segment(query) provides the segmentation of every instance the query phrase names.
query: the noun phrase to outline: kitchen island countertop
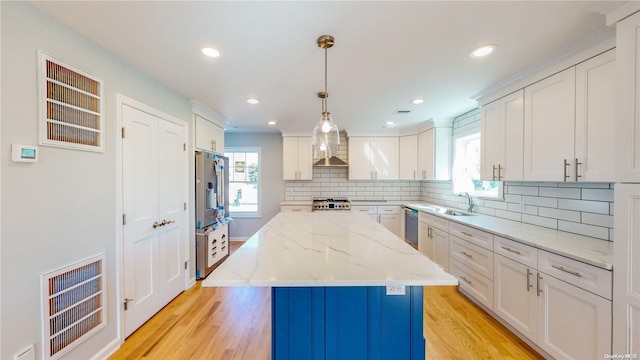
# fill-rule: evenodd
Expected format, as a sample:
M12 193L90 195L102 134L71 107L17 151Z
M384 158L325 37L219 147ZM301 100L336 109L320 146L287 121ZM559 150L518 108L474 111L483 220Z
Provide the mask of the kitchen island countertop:
M454 286L458 284L457 280L433 262L382 226L363 214L337 211L302 213L279 213L248 240L202 282L202 286L267 286L278 287L351 286L383 286L394 285L417 286Z

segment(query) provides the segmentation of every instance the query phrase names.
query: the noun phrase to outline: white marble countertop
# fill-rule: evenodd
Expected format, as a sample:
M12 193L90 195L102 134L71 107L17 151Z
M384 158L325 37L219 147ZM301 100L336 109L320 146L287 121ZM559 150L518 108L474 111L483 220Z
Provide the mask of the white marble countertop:
M203 281L201 286L383 286L394 285L417 286L454 286L458 284L456 279L394 234L364 214L337 211L300 213L282 212L278 214L249 239Z
M476 213L472 216L455 216L442 214L428 210L429 207L440 207L442 206L423 202L407 202L405 206L450 220L482 230L487 231L506 238L523 243L599 267L609 270L613 270L613 242L528 224Z

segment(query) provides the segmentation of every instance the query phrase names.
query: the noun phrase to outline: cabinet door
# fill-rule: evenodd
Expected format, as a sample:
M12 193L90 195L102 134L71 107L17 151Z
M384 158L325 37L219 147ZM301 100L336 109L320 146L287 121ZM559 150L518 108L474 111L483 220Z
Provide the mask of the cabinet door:
M297 137L283 137L283 180L298 180L298 141Z
M497 167L501 160L500 156L502 136L503 131L500 119L500 108L499 104L500 100L488 104L481 107L481 179L487 181L498 180L497 175Z
M600 181L613 182L615 158L614 152L615 128L612 124L615 118L615 92L616 88L615 77L615 50L612 50L577 65L576 70L576 112L575 155L572 181Z
M210 152L214 152L216 125L201 117L195 114L195 138L196 136L195 145L196 149Z
M495 254L494 257L494 312L521 333L530 339L535 341L537 334L537 301L535 284L535 272L528 267L505 257Z
M446 271L448 271L449 264L449 234L446 232L432 227L431 229L432 241L434 250L433 251L433 261L439 265Z
M434 177L434 129L430 129L426 131L419 134L418 141L418 172L420 180L432 180Z
M213 152L220 154L224 154L224 129L214 124L213 125L213 135L212 133L214 143L213 144Z
M524 180L533 181L565 181L565 175L571 177L571 165L574 161L575 105L575 66L525 88L524 147ZM565 160L569 163L568 167L563 164Z
M297 150L298 160L297 164L298 166L298 180L312 180L313 176L313 151L311 143L313 139L310 137L298 137L298 146Z
M372 150L373 166L372 170L374 173L373 177L377 180L398 180L398 167L399 141L398 137L376 137L372 142Z
M523 143L524 137L524 90L520 90L502 99L501 104L501 128L503 132L501 138L500 161L498 170L499 180L504 181L521 181L523 178L523 155L524 147Z
M434 259L434 248L433 241L429 235L430 235L429 225L423 222L419 222L418 235L418 251L426 256L433 261Z
M615 270L613 274L614 278L614 312L613 335L614 347L613 352L619 354L630 354L640 353L640 266L637 265L640 258L640 184L623 184L617 183L615 187L614 248L614 258Z
M379 216L378 214L379 222L379 223L389 230L397 236L400 237L400 230L401 216L399 215L390 215L380 214Z
M362 137L351 137L348 139L349 145L349 166L348 171L350 180L369 180L373 178L372 173L373 162L372 155L372 141L370 138Z
M399 180L414 180L419 179L418 175L418 135L399 136Z
M611 318L612 307L610 301L540 272L538 306L538 345L555 358L572 359L595 359L600 358L605 354L611 354Z
M617 25L616 48L617 86L616 90L617 104L616 108L617 112L615 124L616 174L616 180L622 182L640 182L640 113L637 109L640 104L640 72L638 66L640 62L640 12L621 20ZM636 349L637 353L640 349Z

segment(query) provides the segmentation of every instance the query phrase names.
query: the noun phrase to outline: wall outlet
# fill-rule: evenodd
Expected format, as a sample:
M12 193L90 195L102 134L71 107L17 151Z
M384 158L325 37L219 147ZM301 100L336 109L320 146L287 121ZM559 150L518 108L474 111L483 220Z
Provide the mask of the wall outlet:
M405 286L403 285L389 285L391 286L386 286L386 295L405 295L406 293Z

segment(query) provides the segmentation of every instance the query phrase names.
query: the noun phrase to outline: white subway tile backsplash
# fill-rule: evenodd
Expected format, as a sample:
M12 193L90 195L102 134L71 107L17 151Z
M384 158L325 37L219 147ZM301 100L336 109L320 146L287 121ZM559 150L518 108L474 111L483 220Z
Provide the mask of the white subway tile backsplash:
M584 224L559 220L558 223L558 230L563 231L579 234L587 236L595 237L608 240L609 238L609 230L608 228Z
M582 200L590 200L603 201L614 202L614 196L613 189L602 189L582 188Z
M495 212L494 216L507 219L521 222L522 220L522 214L514 212L496 209Z
M555 229L557 229L558 224L558 220L556 219L541 217L532 215L524 214L522 216L522 222L544 227Z
M597 214L593 213L583 212L581 219L581 223L586 224L593 225L610 228L613 228L613 216L609 215Z
M539 196L544 197L562 198L575 199L581 199L581 189L577 188L563 188L543 187L539 187Z
M569 221L580 222L581 218L581 213L578 211L564 210L560 209L540 207L538 210L538 215L543 217L552 218Z
M581 211L597 213L605 214L609 214L609 203L607 202L596 201L582 200L560 199L558 201L558 208L563 209Z
M556 198L535 197L533 196L522 196L522 201L523 201L528 205L542 206L547 207L556 208L558 205L558 199Z
M534 196L538 196L539 189L538 187L526 186L521 186L505 185L505 193L512 194L527 195Z

